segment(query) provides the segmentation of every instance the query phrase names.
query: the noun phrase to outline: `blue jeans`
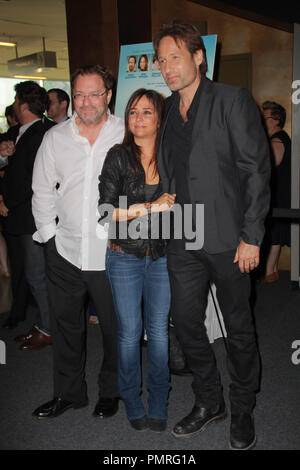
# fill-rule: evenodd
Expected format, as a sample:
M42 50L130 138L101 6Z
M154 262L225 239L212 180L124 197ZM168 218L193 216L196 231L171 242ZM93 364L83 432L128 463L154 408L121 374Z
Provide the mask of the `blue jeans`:
M47 334L51 334L51 329L50 325L51 321L51 316L46 278L46 271L44 247L38 243L34 242L31 235L27 234L19 236L23 245L24 253L25 275L33 296L35 299L38 307L37 320L36 325L41 331Z
M148 417L162 419L167 419L167 411L168 395L170 387L168 363L168 316L170 305L170 288L165 256L154 261L149 255L141 259L134 255L115 251L108 248L106 256L106 270L111 286L118 323L118 340L119 358L118 383L119 393L124 402L129 421L140 418L146 414L141 398L142 385L141 368L141 354L140 345L143 326L142 315L142 296L144 303L144 324L147 335L147 359L148 369L147 388L149 392L148 407Z

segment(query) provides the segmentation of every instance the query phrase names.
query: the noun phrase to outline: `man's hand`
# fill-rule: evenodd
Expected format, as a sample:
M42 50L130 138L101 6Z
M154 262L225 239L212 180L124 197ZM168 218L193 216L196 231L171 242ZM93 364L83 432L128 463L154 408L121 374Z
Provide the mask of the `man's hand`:
M8 209L4 203L2 199L0 201L0 215L6 217L8 214Z
M248 273L259 265L259 258L260 250L259 246L253 245L248 244L241 240L235 254L234 263L239 263L239 268L242 273L246 272Z
M12 155L15 151L15 145L13 141L2 141L0 145L0 155L3 157L7 157Z

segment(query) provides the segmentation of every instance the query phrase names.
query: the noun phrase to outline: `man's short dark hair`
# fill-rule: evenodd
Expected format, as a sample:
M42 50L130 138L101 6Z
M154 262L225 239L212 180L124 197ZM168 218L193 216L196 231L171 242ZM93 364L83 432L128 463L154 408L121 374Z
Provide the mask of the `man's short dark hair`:
M60 104L62 101L66 101L67 102L67 106L66 111L68 111L69 104L70 102L70 98L67 92L66 93L63 89L57 88L52 88L47 91L48 95L51 91L52 92L56 93L57 98Z
M33 81L25 81L19 83L15 85L15 90L20 103L20 104L27 103L29 111L41 118L47 108L49 100L46 90Z
M112 74L109 69L100 65L90 65L86 66L83 66L77 69L73 74L71 80L71 88L73 92L75 82L78 77L79 76L90 75L95 74L99 76L103 81L106 90L112 90L114 86L114 78Z
M179 20L175 20L170 23L166 24L162 24L159 30L155 36L153 42L153 44L156 56L158 57L158 50L160 41L165 37L168 36L172 37L178 46L180 41L184 42L187 49L192 56L197 50L202 50L203 54L203 60L199 67L200 69L201 76L205 76L207 69L207 64L206 49L203 40L199 31L195 25L188 23L183 22Z
M285 108L281 105L275 102L271 101L266 101L262 104L262 108L265 112L265 110L270 110L271 112L271 117L274 119L279 120L279 127L282 129L284 127L286 119L286 112Z

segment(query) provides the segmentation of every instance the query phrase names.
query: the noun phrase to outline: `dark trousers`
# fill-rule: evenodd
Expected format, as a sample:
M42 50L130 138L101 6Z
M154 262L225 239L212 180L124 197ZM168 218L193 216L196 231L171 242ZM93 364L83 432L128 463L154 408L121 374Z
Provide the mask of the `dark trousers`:
M44 250L43 246L33 241L31 234L16 235L6 234L7 244L11 267L11 280L13 300L10 315L11 321L19 322L25 319L28 300L29 288L37 304L37 320L36 325L45 333L50 334L50 314L46 279Z
M227 333L228 357L227 356L228 369L231 379L230 390L229 394L232 412L251 412L255 405L255 397L259 387L260 361L253 322L249 304L250 288L249 274L241 274L237 264L233 264L235 250L213 255L208 254L202 250L198 251L187 251L182 248L174 250L170 247L168 255L168 265L171 287L171 312L177 336L194 377L192 386L195 396L196 404L204 404L208 406L218 403L222 398L222 387L213 350L209 342L204 324L209 280L215 282L218 301L222 312Z
M20 235L24 253L24 262L25 276L30 287L30 289L38 307L36 324L45 333L50 334L51 332L50 319L51 317L49 305L49 301L46 278L46 272L44 246L33 241L31 234Z
M19 235L13 235L6 233L5 234L11 270L11 279L12 295L13 299L9 319L13 322L19 322L25 320L27 303L28 303L29 287L25 277L24 252L22 241Z
M118 396L117 383L117 325L110 288L105 271L82 271L70 263L57 253L54 237L46 245L47 278L51 309L53 314L51 327L54 359L54 395L79 405L87 402L87 387L85 379L86 347L86 333L87 326L85 310L85 306L87 295L91 298L98 316L103 338L103 360L98 381L100 395L106 397L114 397Z

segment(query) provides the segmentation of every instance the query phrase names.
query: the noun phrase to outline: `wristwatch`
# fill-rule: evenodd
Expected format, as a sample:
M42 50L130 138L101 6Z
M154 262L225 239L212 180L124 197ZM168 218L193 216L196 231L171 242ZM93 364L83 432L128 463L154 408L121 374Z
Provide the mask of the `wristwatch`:
M144 204L144 205L147 210L148 214L151 212L151 208L152 204L149 202L145 203Z

